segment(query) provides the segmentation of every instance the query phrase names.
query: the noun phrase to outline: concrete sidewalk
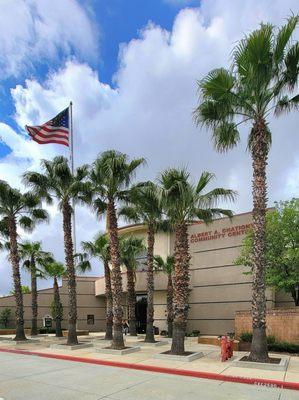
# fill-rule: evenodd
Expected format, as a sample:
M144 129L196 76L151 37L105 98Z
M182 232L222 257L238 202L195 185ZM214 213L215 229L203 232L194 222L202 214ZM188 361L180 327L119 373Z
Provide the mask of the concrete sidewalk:
M274 388L215 381L130 370L119 368L98 366L59 360L43 358L27 355L0 353L0 398L7 400L97 400L101 399L118 400L240 400L298 400L298 392Z
M54 341L50 338L45 337L34 343L26 343L17 345L13 342L0 341L0 347L29 350L34 352L56 354L66 354L74 356L112 361L156 366L177 369L196 371L208 372L226 375L251 378L258 378L292 382L299 382L299 356L291 356L287 371L270 371L258 369L239 367L234 366L231 360L224 363L220 361L220 348L216 346L200 344L197 343L197 338L186 338L186 351L204 352L204 357L188 363L179 361L161 360L153 358L155 354L163 352L170 348L170 344L164 346L154 347L142 347L140 351L122 356L107 354L97 353L93 347L79 350L71 351L63 349L53 349L49 347ZM96 347L106 347L108 342L97 340L103 338L103 334L92 334L78 339L82 342L85 341L92 341ZM136 342L136 338L125 336L126 343L129 346ZM243 352L234 352L233 360L240 356L246 354ZM274 357L279 356L275 353ZM162 338L156 337L157 340Z

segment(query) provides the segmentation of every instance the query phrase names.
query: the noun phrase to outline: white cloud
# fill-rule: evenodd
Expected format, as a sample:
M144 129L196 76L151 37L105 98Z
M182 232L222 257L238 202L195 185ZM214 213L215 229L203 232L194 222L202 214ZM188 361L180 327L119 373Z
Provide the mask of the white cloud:
M97 45L98 35L89 15L85 11L77 0L2 0L0 3L0 70L2 78L12 75L18 75L34 65L67 56L73 53L88 59L94 59L95 54L97 54Z
M86 64L70 61L61 69L49 75L47 81L40 83L29 78L24 86L18 85L12 92L16 108L16 120L19 125L43 122L67 105L70 99L74 101L75 155L77 163L91 162L99 152L109 148L114 148L134 156L145 156L149 166L140 171L139 178L155 179L158 173L166 167L187 165L195 178L205 169L216 173L218 185L239 190L239 198L233 207L236 212L251 210L251 163L244 139L240 147L224 155L214 152L209 133L195 128L191 115L197 101L196 92L196 80L202 77L212 68L229 65L232 46L246 32L257 27L261 20L282 24L291 9L296 12L297 1L286 0L282 6L280 1L260 1L258 5L252 0L242 1L242 8L237 1L203 1L200 9L184 9L178 14L171 33L151 23L141 31L140 37L122 46L119 58L120 64L114 78L115 89L102 83L99 76ZM273 137L273 144L269 158L268 175L269 205L275 201L297 195L295 172L298 168L298 153L299 139L297 134L298 114L293 113L270 121ZM57 152L66 152L58 146L51 145L42 147L21 138L5 125L0 125L0 132L14 152L0 163L0 172L3 178L12 178L26 168L36 168L40 157L51 157ZM41 226L35 234L62 256L61 227L58 214L47 230ZM78 219L78 241L90 238L103 223L97 222L87 209L80 209ZM242 132L243 139L247 136L250 126L245 126ZM98 273L97 263L93 273ZM22 157L22 152L27 158Z

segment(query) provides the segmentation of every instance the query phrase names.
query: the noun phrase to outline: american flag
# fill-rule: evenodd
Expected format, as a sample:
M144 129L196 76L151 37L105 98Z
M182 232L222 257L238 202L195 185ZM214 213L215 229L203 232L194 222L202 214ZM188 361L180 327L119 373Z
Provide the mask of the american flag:
M40 144L44 144L53 143L69 146L69 108L66 108L52 119L42 125L38 126L25 126L25 128L33 140Z

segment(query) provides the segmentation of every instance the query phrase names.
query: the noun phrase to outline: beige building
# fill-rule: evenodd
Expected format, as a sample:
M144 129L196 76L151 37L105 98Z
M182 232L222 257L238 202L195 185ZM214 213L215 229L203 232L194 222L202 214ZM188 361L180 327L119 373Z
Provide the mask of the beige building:
M202 223L191 223L188 230L191 257L190 274L190 285L188 331L198 330L203 334L217 335L233 331L235 312L250 309L251 303L251 275L243 275L247 268L240 266L235 266L233 262L240 252L242 241L252 222L251 213L245 213L234 216L231 220L227 218L219 218L209 225ZM77 277L78 329L88 329L92 331L105 330L105 298L104 294L105 286L104 277L81 277ZM156 272L155 277L155 291L154 298L155 320L154 325L161 330L166 330L166 290L167 282L166 275L162 272ZM144 330L146 321L146 286L145 255L139 258L139 265L136 274L136 283L137 303L136 312L139 331ZM173 253L174 245L174 235L169 233L157 233L155 243L155 254L165 258ZM39 325L42 326L44 316L51 314L50 305L53 299L53 293L52 289L39 290L38 300L39 306ZM267 289L267 308L288 307L294 305L290 296ZM146 244L146 227L142 225L131 225L119 229L119 235L132 235L144 238ZM63 328L67 328L67 283L64 279L60 289L64 312ZM31 296L27 294L24 298L25 316L25 326L30 327L31 309ZM14 299L11 295L0 299L0 310L6 307L14 309ZM127 312L126 299L126 275L123 269L123 301L125 314Z

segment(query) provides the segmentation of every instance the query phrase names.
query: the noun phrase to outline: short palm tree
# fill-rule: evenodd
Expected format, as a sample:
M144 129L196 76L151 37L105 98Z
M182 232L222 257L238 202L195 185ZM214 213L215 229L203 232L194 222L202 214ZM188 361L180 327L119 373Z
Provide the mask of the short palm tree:
M63 264L52 260L54 261L44 264L44 272L46 276L53 278L53 289L54 295L52 311L53 315L52 316L55 321L56 337L63 337L61 323L63 319L63 311L62 304L60 298L60 294L59 290L58 279L62 278L62 277L66 276L66 271Z
M248 148L251 154L253 169L252 191L253 195L253 213L254 257L252 301L253 339L249 358L253 361L269 362L266 337L265 254L265 219L267 203L266 168L269 150L271 143L271 133L269 125L269 118L272 112L278 114L282 111L288 111L299 107L299 94L289 98L288 94L292 92L298 82L299 46L298 41L292 44L291 37L298 23L298 16L293 16L278 31L271 24L262 24L260 28L244 38L236 47L233 53L233 64L230 71L222 68L211 71L204 79L199 82L200 102L194 113L196 123L206 126L212 130L215 146L218 151L225 151L237 145L240 139L239 127L242 123L251 122L248 138Z
M86 252L90 257L94 257L98 258L102 261L104 268L105 286L106 308L106 327L105 340L112 340L113 338L112 332L113 320L113 304L111 282L110 270L109 263L110 259L109 244L109 240L106 234L100 234L92 241L88 241L81 242L82 247L84 252Z
M190 174L184 169L169 169L161 174L160 181L162 192L162 200L164 209L168 220L172 223L175 234L174 255L173 294L173 311L174 315L173 326L173 337L171 351L172 354L180 355L184 354L184 341L186 330L188 312L189 280L189 266L190 258L188 238L188 223L196 219L201 220L207 223L211 222L214 217L224 215L231 217L232 211L215 207L220 200L233 200L235 194L232 190L220 188L216 188L204 193L205 189L214 177L214 175L208 172L203 172L196 186L189 182Z
M32 317L31 332L31 336L38 335L37 327L38 307L38 303L37 299L38 295L37 288L37 277L43 277L43 272L39 267L44 267L45 265L53 260L51 253L43 251L41 242L34 242L26 241L19 244L19 253L20 257L23 261L23 267L30 273L31 277L31 285Z
M88 203L91 198L90 186L86 180L88 173L88 167L84 165L76 169L75 174L72 174L67 158L60 156L56 156L52 161L46 160L42 160L41 165L44 173L32 172L28 172L24 174L24 182L33 189L36 194L51 204L54 198L58 203L59 210L62 212L64 241L65 258L68 280L69 307L68 332L67 345L73 345L78 344L76 329L77 315L76 282L73 248L72 229L72 221L73 205L77 203Z
M172 337L173 317L173 290L172 275L174 267L174 257L172 256L167 256L166 260L164 260L161 256L157 255L155 256L154 257L154 261L155 269L158 271L162 271L166 274L168 279L167 286L167 323L168 337L170 338Z
M12 266L14 289L14 294L16 302L16 333L15 340L24 340L26 339L24 331L24 317L23 298L21 281L19 264L20 258L17 241L18 235L17 228L20 227L31 232L37 222L46 221L48 216L45 210L41 208L40 197L36 194L30 192L22 193L17 189L11 188L9 184L4 181L0 181L0 225L1 229L8 233L9 241L9 259Z
M131 336L137 336L136 325L136 297L135 284L137 261L137 257L146 249L143 243L143 239L132 236L126 237L125 236L120 238L120 247L121 261L123 265L125 265L127 273L127 284L128 306L129 313L128 311L129 332Z
M147 321L145 342L155 342L154 333L154 282L153 264L154 256L155 233L160 225L162 217L162 210L158 186L152 182L145 182L147 183L137 185L132 188L128 197L127 200L128 205L123 207L120 212L121 215L132 221L147 224Z
M111 274L113 301L113 335L112 348L117 349L121 349L125 348L122 331L123 314L122 303L122 281L120 265L121 264L118 234L118 223L116 209L117 201L123 201L127 196L129 186L137 168L144 163L144 158L135 159L129 161L128 156L113 150L109 150L100 154L93 164L90 179L94 195L94 200L93 205L96 212L99 216L106 212L107 214L107 224L109 240L110 260L112 269Z

